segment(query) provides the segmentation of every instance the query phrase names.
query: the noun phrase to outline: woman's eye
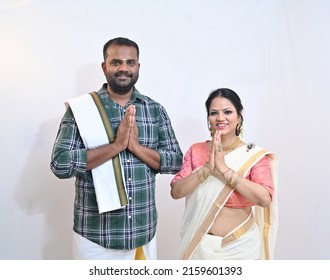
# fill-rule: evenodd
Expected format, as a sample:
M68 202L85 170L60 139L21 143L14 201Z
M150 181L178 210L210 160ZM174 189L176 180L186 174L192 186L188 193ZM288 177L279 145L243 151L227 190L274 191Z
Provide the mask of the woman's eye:
M228 110L223 113L227 115L228 115L232 113L232 111L230 110Z

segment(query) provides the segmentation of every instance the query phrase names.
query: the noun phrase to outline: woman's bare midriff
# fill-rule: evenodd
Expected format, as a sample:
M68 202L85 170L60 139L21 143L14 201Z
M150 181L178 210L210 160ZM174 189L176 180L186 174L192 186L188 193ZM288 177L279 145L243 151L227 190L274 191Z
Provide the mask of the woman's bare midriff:
M218 215L209 231L209 235L210 234L223 237L227 235L228 233L239 225L244 221L245 221L251 212L251 207L239 208L235 208L223 207L223 208Z

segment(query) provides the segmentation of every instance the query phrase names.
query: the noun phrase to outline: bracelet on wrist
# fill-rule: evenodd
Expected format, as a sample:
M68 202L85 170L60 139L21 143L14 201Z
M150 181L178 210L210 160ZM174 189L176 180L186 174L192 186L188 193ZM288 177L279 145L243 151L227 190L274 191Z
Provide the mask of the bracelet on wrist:
M208 177L210 174L211 173L207 174L205 173L205 169L204 167L206 166L204 166L198 170L197 173L198 178L201 183L205 181Z
M223 172L220 172L223 177L224 177L225 174L230 170L232 169L229 168Z
M204 182L205 180L202 175L201 172L203 170L200 169L198 170L197 170L196 174L197 172L197 176L200 182Z
M204 166L207 167L212 173L214 170L214 168L213 170L207 161Z
M237 186L240 182L242 180L242 176L241 176L237 173L233 171L231 174L231 175L227 180L227 184L228 184L234 189L236 189Z

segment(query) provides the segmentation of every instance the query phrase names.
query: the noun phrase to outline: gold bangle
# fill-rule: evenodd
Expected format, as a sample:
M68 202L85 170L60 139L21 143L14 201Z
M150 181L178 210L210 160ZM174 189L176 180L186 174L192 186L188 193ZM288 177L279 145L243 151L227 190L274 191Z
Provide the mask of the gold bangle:
M232 187L232 183L234 174L230 174L232 175L227 179L225 180L227 180L227 184L231 187Z
M200 182L204 182L206 180L202 177L204 176L201 176L200 171L203 171L200 169L198 170L197 171L197 175Z
M239 176L235 171L233 174L233 176L231 182L231 184L234 188L234 184L235 186L237 179L238 181Z
M237 176L235 172L234 171L230 174L231 176L227 179L227 183L233 188L233 184L235 183Z
M232 188L235 189L242 179L242 176L241 176L235 172L233 172L233 173L229 180L228 181Z
M207 174L205 172L204 166L203 169L202 167L203 171L202 174L203 172L203 177L204 181L207 179L210 174L211 173Z
M235 172L231 169L226 170L223 174L224 179L228 180L226 181L231 181L233 175L232 174ZM231 171L231 174L230 175L232 176L225 176L225 174L230 174L226 172Z
M209 168L209 169L212 173L214 170L210 167L208 162L206 162L205 167Z
M200 182L204 182L208 177L211 174L207 174L205 173L205 169L204 167L206 166L202 166L201 168L197 170L197 175Z
M235 183L232 185L234 189L236 189L238 185L241 181L242 180L242 176L238 175L238 179L236 179Z

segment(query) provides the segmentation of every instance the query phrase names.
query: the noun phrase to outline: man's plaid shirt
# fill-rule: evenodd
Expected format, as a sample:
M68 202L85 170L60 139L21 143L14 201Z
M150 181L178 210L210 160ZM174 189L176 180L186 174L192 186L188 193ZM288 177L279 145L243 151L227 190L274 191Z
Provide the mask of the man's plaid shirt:
M147 244L155 235L157 223L157 212L155 202L155 182L157 172L141 161L126 149L120 153L121 161L124 171L124 176L129 202L128 206L121 209L99 214L97 204L91 171L86 171L87 159L87 152L80 136L78 128L70 108L68 108L61 122L52 153L51 164L51 169L58 178L67 178L76 177L74 208L74 231L88 239L104 247L121 250L132 249ZM145 146L158 151L160 155L160 173L174 174L179 171L182 163L182 152L180 148L167 113L163 106L146 96L141 95L135 88L130 102L124 108L112 101L106 89L105 83L98 93L112 125L114 132L116 132L128 106L132 104L136 106L136 121L138 128L139 143Z

